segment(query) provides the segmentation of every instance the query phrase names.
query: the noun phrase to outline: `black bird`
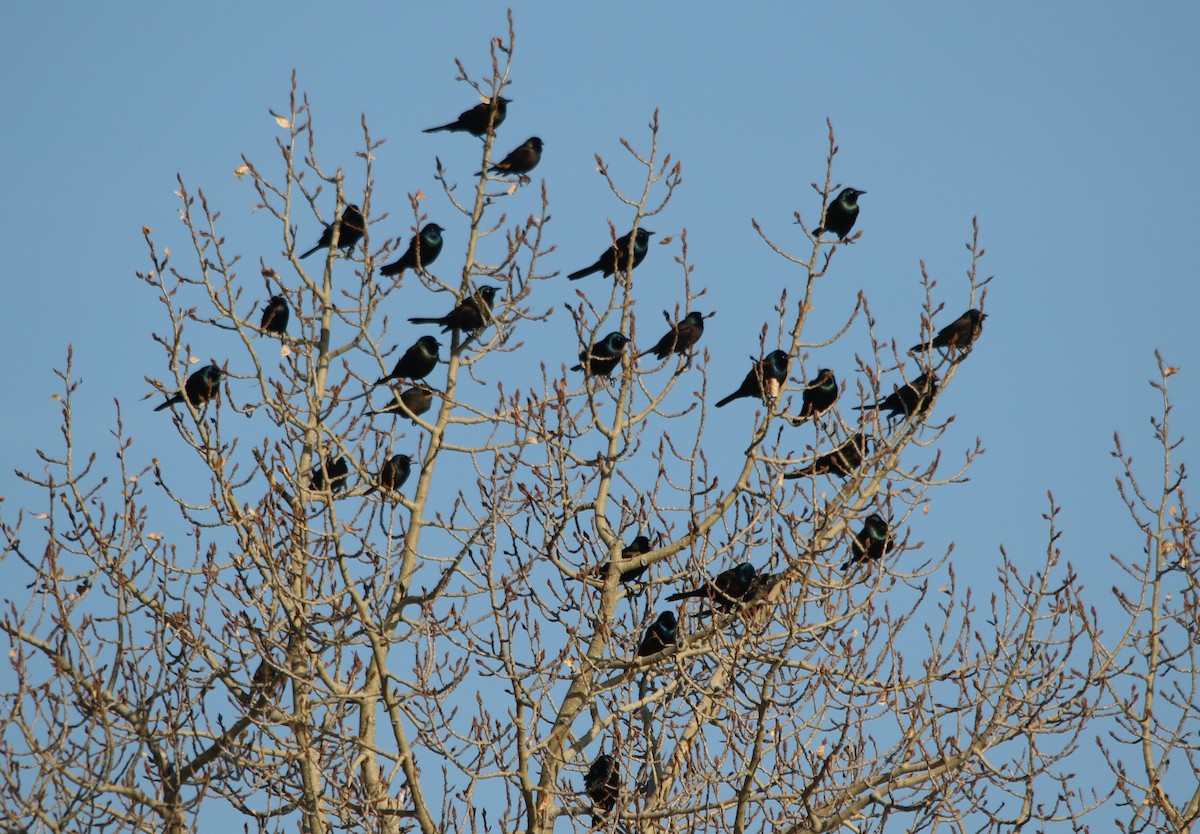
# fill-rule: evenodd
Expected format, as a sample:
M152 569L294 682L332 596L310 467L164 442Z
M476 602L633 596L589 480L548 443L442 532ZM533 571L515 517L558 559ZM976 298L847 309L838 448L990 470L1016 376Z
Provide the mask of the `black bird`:
M621 564L626 560L633 559L648 552L652 549L648 536L639 535L621 550L620 554ZM648 565L639 565L627 569L622 568L619 579L622 584L634 581L641 577L649 567ZM606 576L612 563L606 562L594 569L594 573L602 577Z
M977 309L970 309L950 324L942 328L929 343L919 343L910 348L910 352L914 352L934 348L945 348L952 352L956 350L967 351L981 332L984 320L988 316Z
M634 239L634 233L627 234L619 238L607 249L602 253L594 264L586 268L579 270L568 275L568 280L577 280L594 273L601 271L604 277L612 276L616 271L624 272L637 267L644 259L648 251L649 237L655 233L639 228ZM632 268L629 259L631 238L633 238L633 247Z
M689 352L702 336L704 331L703 314L694 310L682 320L671 328L658 342L655 346L637 355L638 359L651 352L660 360L666 360L672 353L683 354Z
M581 364L572 367L571 371L583 371L588 375L608 378L618 365L623 357L629 339L619 332L611 332L603 339L595 343L590 349L586 349L580 352L579 356Z
M532 171L539 163L542 155L543 142L539 137L533 136L488 170L492 173L497 173L507 175L518 175L523 177ZM482 172L477 172L475 176L479 176Z
M857 410L880 409L888 410L891 417L902 414L906 417L916 414L923 414L929 409L938 390L939 384L937 375L931 371L922 374L911 382L898 388L882 400L870 405L856 406Z
M599 825L605 815L613 810L619 797L621 782L621 767L612 755L602 754L591 765L584 778L584 791L593 802L592 826Z
M808 383L803 391L800 415L789 418L793 426L798 426L811 419L818 418L831 408L839 396L839 390L836 378L833 371L829 369L819 369L817 377Z
M832 232L838 235L840 241L845 241L854 225L859 213L858 197L867 193L853 188L844 188L826 209L823 224L814 230L814 237L820 238L823 232Z
M453 330L460 331L475 331L485 327L492 321L492 306L498 287L484 285L453 308L451 312L441 317L413 317L408 320L415 324L441 324L443 333Z
M392 403L382 409L370 412L375 415L382 414L389 414L412 418L415 425L415 418L423 415L429 411L432 405L434 393L433 389L421 385L410 387L399 394L399 402L395 398L395 389Z
M724 611L730 610L747 595L756 576L756 569L750 563L741 563L734 567L720 572L714 579L708 580L698 588L673 594L667 597L667 602L691 598L706 598L717 608Z
M879 514L872 514L865 520L863 529L855 534L851 547L852 553L851 558L841 565L840 569L844 571L853 565L868 560L877 561L894 549L895 543L890 534L888 524Z
M402 275L408 269L420 268L427 269L438 258L443 247L442 227L435 223L428 223L412 239L405 253L397 260L380 268L380 274L385 276Z
M411 469L411 458L405 454L397 454L387 460L376 477L376 483L366 490L363 495L369 495L381 488L390 491L398 491L408 479Z
M495 104L495 116L492 124L493 130L499 127L506 117L507 104L512 101L502 96L488 102L482 102L461 113L455 121L436 127L425 129L423 133L430 133L443 131L460 132L466 132L474 136L482 138L488 132L488 123Z
M348 204L344 207L340 220L340 226L338 242L338 247L344 250L352 250L364 235L366 228L366 222L359 208L352 204ZM335 224L331 224L324 229L317 244L299 257L303 260L321 248L328 248L332 242Z
M260 329L268 333L279 335L285 334L289 321L290 311L285 298L281 295L276 295L271 298L263 310L260 325Z
M182 403L185 395L187 399L194 407L199 408L210 400L219 396L219 383L225 372L214 364L210 364L191 374L185 382L184 391L175 393L162 404L156 407L154 411L161 411L177 403Z
M438 363L440 343L432 336L423 336L416 341L401 357L390 374L377 380L374 384L379 385L397 378L420 379L431 373Z
M755 361L752 369L747 375L738 390L716 403L716 407L722 407L736 399L744 397L753 397L765 400L777 398L782 385L786 381L790 364L790 356L782 350L775 350L760 361Z
M349 464L345 456L340 456L335 459L332 454L325 461L323 467L319 465L313 468L309 488L314 491L322 491L329 488L334 495L346 487L349 474Z
M663 611L658 618L647 630L636 652L636 657L645 657L657 654L669 646L674 645L677 640L677 622L676 615L671 611Z
M866 436L861 432L857 432L836 448L827 453L820 455L809 465L795 472L784 475L784 479L797 479L812 475L832 474L846 479L862 465L866 452Z

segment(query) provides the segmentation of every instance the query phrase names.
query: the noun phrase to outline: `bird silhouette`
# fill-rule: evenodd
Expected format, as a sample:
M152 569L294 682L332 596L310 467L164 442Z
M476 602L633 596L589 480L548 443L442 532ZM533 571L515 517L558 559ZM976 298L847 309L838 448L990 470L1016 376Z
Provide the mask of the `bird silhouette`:
M618 332L611 332L603 339L597 342L590 348L580 352L579 356L581 364L572 367L571 371L581 371L590 376L607 378L618 365L624 355L628 339L622 334Z
M314 491L323 491L328 488L333 495L344 489L347 485L349 473L349 464L347 459L343 456L334 457L331 453L325 460L323 465L319 464L313 467L309 488Z
M410 387L398 394L398 402L396 398L396 389L393 389L393 401L385 408L370 412L374 415L387 414L412 418L415 425L416 419L429 411L432 405L434 390L424 385Z
M651 348L638 354L638 359L647 354L653 353L660 360L666 360L672 353L683 354L688 353L701 337L704 331L704 318L702 313L693 311L682 320L676 324Z
M862 431L854 434L838 447L817 457L811 464L801 469L783 476L786 479L795 479L824 474L832 474L846 479L861 466L865 456L867 439Z
M386 276L402 275L406 270L420 267L425 270L435 262L443 248L442 228L436 223L427 223L411 240L405 253L395 261L380 268L380 274Z
M906 417L916 414L923 414L929 409L938 390L939 384L937 375L931 371L921 375L907 384L898 388L882 400L870 405L856 406L858 410L880 409L890 411L890 419L901 413Z
M859 213L858 198L867 192L845 187L827 207L823 220L823 224L814 230L814 237L820 238L823 232L834 232L843 243L847 238L855 223Z
M968 351L982 330L983 321L988 316L977 309L971 308L952 323L942 328L929 343L919 343L910 348L910 352L920 351L932 348L945 348L952 352L956 350Z
M661 613L657 619L646 631L636 653L636 657L646 657L654 655L675 644L677 640L677 619L675 613L669 610Z
M494 131L505 120L507 113L507 104L511 103L510 99L500 96L488 102L483 102L461 113L453 122L423 130L424 134L443 131L458 132L465 132L481 138L488 132L488 122L492 119L493 103L495 112L491 127Z
M649 537L645 535L639 535L621 550L618 565L622 566L619 581L623 584L638 580L648 569L649 565L638 565L628 568L623 568L623 563L627 560L631 560L650 551L651 547ZM607 574L613 562L606 562L593 570L593 573L603 577Z
M621 785L621 767L612 755L602 754L592 763L584 778L584 791L593 803L592 820L593 827L599 825L605 815L612 812L618 799Z
M338 234L338 248L349 251L362 239L366 229L366 221L359 208L352 204L348 204L344 207L340 220L340 228ZM300 256L302 260L320 249L327 248L331 245L336 224L331 224L324 229L317 244Z
M673 594L667 597L666 601L674 601L692 598L707 598L713 606L723 611L729 611L746 596L756 575L756 569L749 563L740 563L735 567L722 571L714 578L706 581L698 588Z
M492 321L492 305L499 288L485 284L471 295L464 299L447 314L441 317L413 317L408 320L415 324L441 324L443 333L453 330L458 331L475 331L485 327Z
M505 175L517 175L523 177L528 174L539 164L542 155L543 141L538 137L534 136L525 141L522 145L510 152L504 159L490 167L489 172ZM483 172L477 172L475 176L479 176Z
M868 560L877 561L894 549L895 545L894 541L890 534L888 523L878 514L872 514L865 519L864 526L858 533L854 534L854 539L851 544L852 557L841 565L840 569L844 571L853 565Z
M185 383L183 392L177 392L171 396L162 404L156 407L154 411L160 411L183 401L185 394L189 403L198 409L209 401L219 396L219 383L225 372L214 363L201 368L189 376Z
M432 372L439 360L439 348L441 343L432 336L422 336L401 356L390 374L375 381L374 385L380 385L397 378L422 379Z
M391 491L398 491L408 479L411 469L411 458L406 454L396 454L387 460L377 475L374 484L365 491L363 495L369 495L380 489Z
M281 295L276 295L271 298L263 310L260 325L260 329L265 332L277 335L285 334L289 321L290 311L285 298Z
M654 232L639 228L636 232L627 234L619 238L599 256L595 263L590 266L567 275L569 280L577 280L597 272L602 272L604 277L612 276L616 271L625 272L637 267L644 259L648 251L649 238ZM631 239L632 241L632 266L630 266L630 257Z
M754 397L764 400L775 399L787 378L790 361L789 355L781 350L775 350L759 361L755 361L752 368L736 391L716 403L717 408L723 407L734 400L743 397Z
M816 419L832 408L839 395L839 390L836 378L833 371L829 369L819 369L817 377L808 383L802 392L802 404L799 416L788 417L793 426L798 426L811 419Z

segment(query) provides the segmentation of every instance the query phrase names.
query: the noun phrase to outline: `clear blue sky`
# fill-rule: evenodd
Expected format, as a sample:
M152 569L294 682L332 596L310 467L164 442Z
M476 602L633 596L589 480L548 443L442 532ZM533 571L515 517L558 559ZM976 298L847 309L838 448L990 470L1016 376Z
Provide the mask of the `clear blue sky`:
M716 389L736 387L781 288L799 283L799 275L757 241L751 216L781 241L797 234L790 215L820 208L808 184L823 177L826 116L839 132L838 180L864 189L859 243L841 254L819 290L809 339L831 336L864 290L879 330L907 347L920 327L919 260L937 276L947 322L967 307L964 274L971 216L980 219L990 285L986 332L938 409L958 417L940 448L955 462L979 435L987 450L966 485L943 490L914 535L937 553L952 539L959 577L990 590L998 545L1040 559L1048 488L1063 506L1065 556L1095 571L1094 602L1112 582L1107 553L1141 549L1114 491L1113 430L1150 473L1156 458L1147 417L1156 410L1154 349L1183 371L1172 379L1178 429L1200 421L1200 359L1194 322L1200 303L1194 244L1200 220L1200 110L1198 106L1200 8L1195 4L796 4L555 3L518 4L513 103L497 144L502 153L535 133L547 143L539 175L549 183L556 250L545 265L565 273L591 262L607 240L606 219L628 228L629 219L595 171L593 153L620 159L619 136L643 146L650 114L660 108L663 146L684 163L684 184L664 215L646 224L663 236L687 228L696 283L709 289L699 308L720 310L705 335ZM454 56L483 76L488 38L505 30L500 4L25 4L10 6L0 37L1 155L7 166L0 218L6 261L2 345L9 393L0 405L4 468L36 469L35 449L56 447L59 386L51 374L74 343L77 374L87 382L76 404L84 446L110 451L115 396L146 459L177 443L167 419L150 411L143 377L168 375L148 332L164 325L153 297L132 275L147 266L140 227L153 226L159 244L186 254L175 191L177 171L223 211L224 231L247 255L241 267L257 286L257 255L279 260L278 234L266 216L252 215L253 191L232 176L242 154L274 164L276 128L266 109L285 107L292 68L314 106L323 162L345 166L351 190L363 186L352 155L361 146L360 113L387 143L378 152L376 207L393 212L393 234L407 234L407 192L424 189L432 219L448 218L448 255L465 234L430 176L435 153L466 181L478 145L467 137L421 134L474 102L470 89L455 82ZM655 248L637 274L643 323L680 300L672 248ZM814 359L853 381L853 353L867 349L861 327ZM752 407L715 412L712 438L750 430ZM9 473L0 478L7 516L31 497ZM551 322L566 361L577 351L562 309ZM565 281L541 289L544 307L574 299ZM514 198L513 215L534 210L532 189ZM743 444L713 453L734 467ZM320 231L311 222L299 232L302 243Z

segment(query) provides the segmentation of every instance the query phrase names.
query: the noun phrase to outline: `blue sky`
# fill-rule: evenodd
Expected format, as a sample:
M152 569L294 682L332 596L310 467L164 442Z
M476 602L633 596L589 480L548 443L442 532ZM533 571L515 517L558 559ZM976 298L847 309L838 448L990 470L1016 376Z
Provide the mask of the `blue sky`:
M1065 557L1096 572L1095 602L1111 582L1107 553L1141 550L1113 488L1112 432L1153 473L1154 349L1183 371L1172 379L1177 431L1198 424L1200 384L1194 321L1200 298L1193 248L1198 223L1200 8L1193 4L764 3L753 6L609 3L518 4L513 103L496 145L502 154L535 133L547 143L539 175L549 184L556 250L543 265L565 273L592 262L607 240L607 220L628 229L629 214L611 197L592 160L597 151L627 175L618 137L644 147L650 115L660 108L663 147L683 163L684 183L665 213L646 224L662 237L687 229L704 311L718 310L702 342L713 354L709 381L718 395L738 385L781 288L799 285L799 275L756 240L751 216L777 239L800 244L791 213L820 210L809 183L823 178L827 116L840 140L835 179L863 189L860 242L840 253L818 292L810 339L831 336L864 290L881 332L908 346L920 333L920 260L936 275L945 324L965 309L970 221L978 215L990 275L986 333L937 408L958 417L941 446L952 462L980 436L986 449L966 485L945 489L915 535L937 554L953 539L959 577L989 589L997 547L1041 558L1047 489L1063 507ZM453 217L431 178L435 154L466 182L479 145L468 137L421 134L473 104L473 92L455 81L454 56L482 76L488 38L504 31L503 6L487 4L374 4L332 10L330 4L21 4L10 8L0 38L0 94L6 118L0 148L8 167L0 217L8 273L1 334L11 394L0 405L2 457L8 470L37 468L34 450L58 444L54 369L75 346L81 444L108 451L116 396L147 460L176 440L168 421L150 411L144 377L168 374L148 333L163 326L154 298L132 275L147 266L141 227L182 256L175 174L206 192L256 284L258 255L278 259L278 237L247 184L232 176L241 154L273 164L276 128L266 109L285 107L292 69L313 103L323 162L345 165L350 189L360 188L361 113L379 139L375 206L393 212L391 235L407 234L407 193L424 189L431 218ZM658 336L660 311L681 300L673 248L660 247L639 267L639 315ZM847 339L814 355L853 384L854 352L867 350L858 326ZM751 430L751 406L709 414L714 437ZM41 510L10 474L0 478L6 517L20 506ZM574 300L566 281L541 289L544 307ZM555 321L566 362L578 351L561 308ZM536 208L530 188L513 199L514 216ZM447 226L447 255L466 233L455 217ZM713 451L733 466L744 446ZM320 231L309 221L298 235L303 243Z

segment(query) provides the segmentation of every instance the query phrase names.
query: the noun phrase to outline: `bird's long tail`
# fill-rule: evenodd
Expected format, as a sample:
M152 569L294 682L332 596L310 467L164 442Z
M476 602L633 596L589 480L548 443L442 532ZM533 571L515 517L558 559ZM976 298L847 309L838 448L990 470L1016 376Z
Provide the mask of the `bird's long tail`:
M300 259L304 259L308 257L317 251L322 248L320 244L318 244L299 256Z
M667 597L665 601L675 601L692 598L709 597L709 591L707 587L699 588L683 592L678 592Z
M438 317L412 317L408 319L410 323L419 324L444 324L443 319Z
M423 130L423 133L433 133L442 131L446 130L451 127L452 123L447 124Z
M568 280L577 280L592 274L602 271L603 267L597 263L584 269L572 273L568 275Z
M166 401L155 408L154 411L160 411L165 409L171 406L175 401L172 397L166 400Z
M738 393L735 393L728 396L717 402L715 407L719 408L723 407L739 397Z

